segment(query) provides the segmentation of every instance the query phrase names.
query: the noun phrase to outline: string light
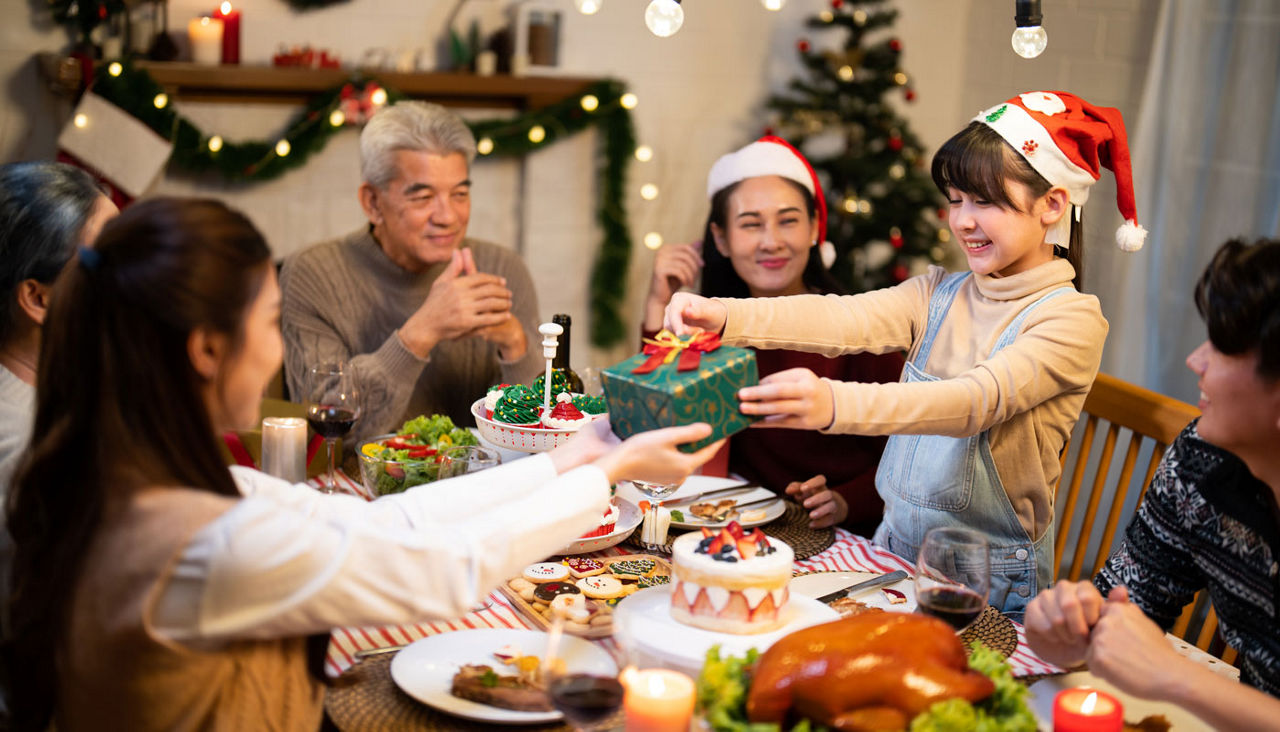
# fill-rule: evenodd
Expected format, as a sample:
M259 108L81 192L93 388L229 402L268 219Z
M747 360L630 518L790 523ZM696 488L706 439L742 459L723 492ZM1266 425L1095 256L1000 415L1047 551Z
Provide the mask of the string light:
M819 19L824 23L832 23L834 20L834 16L832 12L827 10L823 10L819 15Z
M579 12L585 15L593 15L601 9L604 0L574 0L574 5Z
M900 86L905 86L908 82L908 77L906 73L900 71L895 73L893 78L895 83Z
M765 9L772 11L779 11L786 4L786 0L762 0L762 3Z
M163 93L158 93L153 99L153 105L158 109L162 109L167 106L169 100L167 94Z
M285 157L289 155L291 151L291 146L287 139L280 139L275 146L275 152L280 157Z
M340 109L336 109L329 115L329 123L334 127L339 127L343 125L345 121L345 114Z
M846 197L843 201L843 207L847 213L856 213L858 208L858 200L854 197Z
M210 152L215 153L219 152L222 149L224 141L220 136L215 135L209 139L207 145Z
M378 88L373 91L370 96L370 101L373 105L380 106L385 105L388 99L386 89Z
M88 116L82 113L74 115L73 123L75 127L80 128L85 128L88 123Z
M113 77L119 77L123 71L123 66L118 62L111 62L108 66L107 70L109 75Z
M620 99L620 105L625 109L630 110L635 108L638 104L638 97L633 93L627 91Z
M659 194L659 189L654 183L647 183L641 186L640 193L641 197L645 200L653 200L657 198Z
M858 213L865 215L869 215L872 210L872 206L870 201L866 199L863 199L858 202Z
M854 76L854 69L849 65L844 65L839 68L837 74L842 81L848 82L852 80Z
M1011 38L1011 45L1014 51L1021 57L1029 59L1037 57L1044 51L1047 45L1047 35L1041 24L1042 20L1041 0L1015 0L1015 22L1016 26Z
M645 11L645 22L650 31L660 37L668 37L679 31L684 21L684 12L678 0L652 0Z
M641 145L635 149L634 155L637 160L641 162L647 162L651 160L654 154L652 148L646 145Z
M658 232L650 232L644 235L643 240L644 245L649 249L654 250L659 249L663 243L663 238Z
M477 152L482 155L488 155L494 151L494 143L492 139L487 137L482 137L477 143Z
M895 163L890 166L888 171L890 178L897 180L902 179L905 175L905 167L900 163Z
M582 97L580 102L582 109L588 112L593 112L599 107L599 99L593 95L588 94Z
M868 17L867 13L863 9L854 10L853 19L856 25L860 27L866 24Z
M528 133L528 139L535 144L540 143L546 138L546 130L540 125L536 125L531 127Z
M945 228L939 228L938 231L937 238L939 242L946 243L950 242L951 238L951 235L949 230Z

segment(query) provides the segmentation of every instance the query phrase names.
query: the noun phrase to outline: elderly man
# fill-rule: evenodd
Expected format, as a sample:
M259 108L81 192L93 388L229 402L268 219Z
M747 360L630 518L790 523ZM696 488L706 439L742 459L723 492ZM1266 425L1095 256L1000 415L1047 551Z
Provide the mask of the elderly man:
M540 356L535 344L538 312L535 290L526 266L514 252L494 244L465 238L471 205L469 169L477 151L474 137L461 119L438 105L404 101L380 112L366 126L360 138L362 176L359 197L369 225L344 237L313 246L286 259L280 276L283 294L282 317L289 391L295 399L305 399L307 368L321 362L345 360L357 375L362 410L350 442L397 429L401 422L420 414L444 413L460 424L472 424L468 406L495 382L526 382L537 373Z
M1280 241L1265 240L1251 246L1235 240L1219 249L1196 289L1196 302L1208 327L1209 339L1186 359L1199 378L1201 417L1186 428L1168 449L1122 544L1091 583L1060 582L1030 603L1025 621L1030 647L1047 660L1068 667L1087 662L1091 671L1133 695L1173 702L1191 711L1217 729L1275 729L1280 713L1280 545L1280 397ZM1202 588L1210 593L1225 641L1239 652L1242 684L1232 682L1177 654L1163 636L1186 603Z

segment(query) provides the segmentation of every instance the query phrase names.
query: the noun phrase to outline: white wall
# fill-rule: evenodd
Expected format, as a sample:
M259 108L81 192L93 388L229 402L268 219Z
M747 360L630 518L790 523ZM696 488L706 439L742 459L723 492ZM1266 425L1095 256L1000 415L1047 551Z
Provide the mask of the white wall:
M599 14L581 17L567 0L558 0L566 9L560 57L565 74L620 77L641 98L635 116L638 140L655 148L654 161L632 165L628 204L635 246L627 297L629 314L638 315L653 255L639 243L645 232L658 231L668 242L698 237L705 214L705 173L718 156L756 137L766 123L763 101L800 72L793 48L802 36L820 48L839 41L839 31L827 38L804 27L804 20L829 6L828 0L791 0L780 13L766 12L757 0L690 0L683 29L672 38L658 39L644 28L642 0L606 0ZM903 64L918 95L915 103L896 102L928 146L937 146L979 109L1031 88L1062 88L1133 114L1151 33L1143 13L1153 12L1157 0L1057 0L1045 11L1050 47L1038 61L1019 60L1009 49L1013 0L890 0L902 13L891 32L904 42ZM607 354L587 349L587 272L598 244L595 134L585 134L554 145L522 161L482 161L476 164L472 234L521 248L536 276L543 313L568 312L576 316L575 361L603 365L630 350L630 344ZM239 186L168 176L156 184L155 193L216 195L247 211L281 256L319 240L344 233L363 221L354 196L358 178L355 131L344 131L305 166L265 185ZM242 0L244 63L267 63L277 45L310 43L354 61L370 47L400 50L437 47L452 3L415 0L358 0L307 13L294 13L280 0ZM51 156L57 131L68 114L67 105L44 92L29 58L37 50L60 50L65 38L60 31L33 27L31 5L24 0L0 0L6 18L21 19L0 29L0 72L7 104L0 105L0 159ZM230 139L267 137L279 131L292 110L274 105L228 106L178 103L184 115ZM487 31L502 25L507 0L469 0L458 26L475 16ZM1100 232L1114 227L1113 189L1105 178L1090 205L1091 222ZM170 0L170 23L177 29L212 0ZM639 199L638 188L644 182L657 183L662 194L652 203Z

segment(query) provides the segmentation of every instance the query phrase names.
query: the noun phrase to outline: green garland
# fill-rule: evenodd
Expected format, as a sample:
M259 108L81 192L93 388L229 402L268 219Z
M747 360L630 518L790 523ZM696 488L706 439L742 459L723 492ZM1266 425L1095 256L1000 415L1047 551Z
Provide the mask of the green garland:
M625 338L621 311L631 247L624 196L627 168L635 148L632 118L621 102L626 87L619 81L606 80L595 83L583 93L510 119L469 122L483 156L522 156L594 126L604 134L598 218L604 237L591 275L591 341L600 348L615 345ZM216 173L231 182L258 182L272 179L302 165L345 125L345 120L331 119L346 98L359 97L378 87L376 81L358 76L345 84L316 96L288 123L283 134L272 140L230 142L202 131L170 105L162 87L144 71L124 61L101 66L95 78L93 91L136 117L174 145L170 160L178 169L191 173ZM406 97L399 92L384 88L388 105ZM596 105L583 105L588 96L596 99ZM283 140L288 150L279 154Z

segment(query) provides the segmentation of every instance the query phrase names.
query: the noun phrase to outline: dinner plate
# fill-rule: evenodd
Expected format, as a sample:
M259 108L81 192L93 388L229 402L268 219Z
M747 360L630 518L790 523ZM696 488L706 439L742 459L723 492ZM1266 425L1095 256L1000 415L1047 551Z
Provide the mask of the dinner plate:
M1054 701L1058 693L1066 689L1078 687L1091 687L1110 694L1120 701L1124 710L1124 720L1129 723L1136 723L1149 715L1162 715L1169 721L1172 732L1208 732L1212 727L1184 709L1168 703L1141 699L1125 693L1085 670L1068 674L1046 678L1031 685L1029 704L1038 721L1039 730L1051 730L1053 726L1053 711Z
M794 577L788 585L793 598L797 595L815 598L831 593L855 583L875 578L884 573L836 571L834 572L814 572ZM906 598L906 602L893 603L890 595L878 589L856 596L855 600L869 606L883 609L887 611L909 613L914 612L917 606L915 595L913 578L909 577L887 587L903 593Z
M557 553L563 555L582 554L601 550L614 546L627 538L630 534L642 521L643 515L639 508L629 501L619 498L615 500L619 510L619 516L615 524L615 530L609 534L576 540Z
M768 523L781 517L786 512L786 502L768 489L757 487L722 495L709 497L708 501L716 501L726 498L731 498L740 503L773 497L777 499L771 503L762 504L747 510L765 509L764 517L753 521L738 521L742 527L751 527ZM675 501L683 497L740 484L743 480L703 476L691 476L674 493L663 500L665 502ZM705 521L694 516L688 509L690 504L674 507L686 517L684 521L671 521L671 528L696 529L703 527L716 528L726 526L728 522ZM651 500L633 486L630 482L623 481L618 484L618 495L638 505L640 500Z
M630 646L635 657L631 660L638 665L654 665L679 670L697 678L704 663L707 650L714 645L720 646L722 656L741 656L753 647L762 652L782 637L802 628L838 619L840 614L826 605L804 595L792 595L782 611L783 626L773 632L747 635L729 634L697 628L675 620L670 613L672 587L668 584L638 591L616 606L614 618L615 639L621 644Z
M455 697L450 692L453 677L464 664L484 664L492 666L498 673L507 673L502 663L492 653L508 645L518 648L523 655L543 656L547 637L545 633L526 630L504 629L477 629L438 634L420 639L397 653L390 666L390 674L397 686L414 699L444 712L475 721L505 724L531 724L553 722L563 718L561 712L527 712L503 709ZM562 638L565 662L568 669L575 672L612 676L617 674L616 664L606 651L590 642L567 635Z

